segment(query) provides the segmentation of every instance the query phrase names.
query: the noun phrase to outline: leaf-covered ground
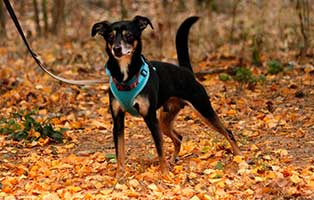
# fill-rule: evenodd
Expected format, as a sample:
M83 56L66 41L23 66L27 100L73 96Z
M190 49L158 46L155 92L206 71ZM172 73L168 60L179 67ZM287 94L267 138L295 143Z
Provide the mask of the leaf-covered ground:
M125 178L118 182L115 176L116 167L111 128L111 119L108 109L108 85L80 87L60 83L39 71L29 55L22 51L24 47L16 44L0 48L1 59L0 76L0 117L9 117L10 113L22 110L39 110L36 118L39 122L48 121L58 128L67 128L65 144L57 144L45 139L31 142L6 140L6 135L0 135L0 198L11 199L186 199L314 199L314 114L314 70L311 64L302 65L295 63L291 64L282 72L276 75L266 75L266 80L249 89L233 80L220 81L217 74L202 76L200 80L207 90L214 108L225 123L235 134L244 156L233 156L229 145L223 137L202 123L200 119L187 106L179 115L175 125L176 129L184 135L179 162L170 164L170 174L166 177L160 177L155 149L151 136L142 119L126 116L126 161ZM62 45L46 46L42 56L55 72L63 76L78 79L89 78L93 75L104 78L102 66L105 60L101 55L101 49L96 48L93 42L78 44L69 42ZM208 55L208 59L195 67L195 71L211 69L216 66L227 67L237 62L236 60L210 59L212 57L224 57ZM169 161L173 151L173 146L169 139L165 137L165 148ZM251 67L256 75L266 74L265 67Z

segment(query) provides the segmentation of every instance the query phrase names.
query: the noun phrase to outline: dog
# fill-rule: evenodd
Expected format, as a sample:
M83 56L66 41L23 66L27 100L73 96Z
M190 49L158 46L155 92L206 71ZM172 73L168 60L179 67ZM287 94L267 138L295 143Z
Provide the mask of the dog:
M110 109L113 121L113 134L117 163L117 176L123 172L125 163L124 132L124 121L126 112L143 118L151 133L156 147L160 164L160 169L163 175L168 173L168 166L163 148L163 133L170 138L174 145L174 149L173 160L177 158L183 137L173 128L173 122L181 109L186 105L190 105L208 125L223 135L228 140L231 145L234 155L239 155L241 152L233 135L233 133L224 126L213 109L205 89L196 79L193 72L189 57L188 46L188 37L190 28L199 18L194 16L188 18L182 23L177 32L176 39L176 46L179 65L156 61L148 61L142 54L142 47L141 34L148 25L153 29L153 25L147 17L141 16L136 16L131 20L118 21L111 23L107 21L103 21L93 24L91 32L92 38L97 34L102 36L106 42L105 48L109 58L105 66L107 74L110 74L110 89L109 93L110 103ZM159 120L156 113L160 107Z

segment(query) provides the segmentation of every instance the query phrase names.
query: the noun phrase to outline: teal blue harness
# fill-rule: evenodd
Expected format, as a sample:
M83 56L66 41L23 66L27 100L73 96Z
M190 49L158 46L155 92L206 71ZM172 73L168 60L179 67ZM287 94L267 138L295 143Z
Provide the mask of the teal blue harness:
M105 66L106 70L106 74L110 76L110 80L109 81L110 85L110 89L114 96L118 101L125 111L129 113L134 116L139 116L139 115L138 111L134 108L134 101L136 96L140 93L147 83L150 75L149 65L148 65L143 57L142 58L143 64L140 69L139 73L132 78L132 79L125 83L120 83L117 81L112 77L110 72L107 67L107 63Z

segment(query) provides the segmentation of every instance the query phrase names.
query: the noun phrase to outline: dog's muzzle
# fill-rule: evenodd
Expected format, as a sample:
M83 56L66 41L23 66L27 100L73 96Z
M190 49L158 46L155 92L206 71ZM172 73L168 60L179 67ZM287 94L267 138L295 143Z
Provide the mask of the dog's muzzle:
M113 48L113 52L116 57L121 57L123 55L122 52L122 46L120 45L115 45Z

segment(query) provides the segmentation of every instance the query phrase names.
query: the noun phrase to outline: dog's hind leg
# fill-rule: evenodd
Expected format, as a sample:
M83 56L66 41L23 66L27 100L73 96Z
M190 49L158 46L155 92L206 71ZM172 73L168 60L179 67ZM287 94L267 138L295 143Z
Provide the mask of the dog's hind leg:
M233 152L234 155L239 155L242 153L241 152L234 137L233 133L224 126L215 112L212 107L208 96L205 90L201 84L195 81L196 82L192 84L193 86L190 92L188 93L191 95L186 96L185 101L186 99L197 112L206 124L210 125L212 128L220 133L225 136L225 137L231 145Z
M183 137L175 130L173 128L173 123L176 117L179 112L184 106L185 103L177 98L171 98L166 104L167 110L161 109L159 115L160 126L162 133L169 137L172 141L174 145L174 151L172 159L173 162L175 162L179 153L181 146L181 142Z

